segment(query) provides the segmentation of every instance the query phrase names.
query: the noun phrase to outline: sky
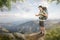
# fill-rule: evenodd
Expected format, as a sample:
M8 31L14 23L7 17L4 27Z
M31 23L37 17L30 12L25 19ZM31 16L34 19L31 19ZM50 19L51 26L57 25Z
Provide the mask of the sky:
M48 10L48 19L60 19L60 4L56 4L56 2L48 3L47 1L37 0L26 0L23 2L19 2L17 1L16 3L12 3L11 9L12 10L8 11L3 10L5 11L3 12L0 11L0 22L11 22L20 20L20 21L29 19L29 20L33 19L31 20L36 20L34 19L38 20L38 17L35 16L35 14L39 13L38 6L41 5L46 6Z

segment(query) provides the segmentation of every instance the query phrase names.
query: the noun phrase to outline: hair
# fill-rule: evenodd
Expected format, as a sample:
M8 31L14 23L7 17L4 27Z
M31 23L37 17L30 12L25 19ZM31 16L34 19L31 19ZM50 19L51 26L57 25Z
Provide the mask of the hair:
M47 10L47 8L40 5L38 8L42 8L43 10Z
M40 8L41 7L42 8L41 4L40 6L37 7Z

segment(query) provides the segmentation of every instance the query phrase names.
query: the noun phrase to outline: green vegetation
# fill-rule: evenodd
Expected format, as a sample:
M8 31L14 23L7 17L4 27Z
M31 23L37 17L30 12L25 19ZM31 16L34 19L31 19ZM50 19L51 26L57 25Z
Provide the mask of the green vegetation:
M9 10L11 7L11 2L15 2L16 4L16 1L24 1L22 0L0 0L0 9L1 11L4 6L8 8Z
M57 5L58 4L60 3L60 0L48 0L46 1L51 2L56 1Z
M49 40L60 40L60 25L53 25L55 26L51 26L53 27L48 30L47 31L46 38L44 39Z
M4 6L6 6L9 10L11 7L11 2L15 2L16 4L16 1L25 1L23 0L0 0L0 9L1 11ZM48 0L46 1L51 2L56 1L58 5L60 2L60 0ZM39 0L37 0L37 1L38 1Z
M54 24L51 28L47 29L47 33L45 37L45 40L60 40L60 25L58 24ZM1 35L0 33L0 40L12 40L11 37L10 37L6 35ZM18 38L14 37L17 39L18 40L18 39L23 40L22 38ZM33 37L32 36L32 38L33 38ZM27 37L27 39L28 39L28 38Z
M8 36L4 35L0 35L0 40L11 40Z

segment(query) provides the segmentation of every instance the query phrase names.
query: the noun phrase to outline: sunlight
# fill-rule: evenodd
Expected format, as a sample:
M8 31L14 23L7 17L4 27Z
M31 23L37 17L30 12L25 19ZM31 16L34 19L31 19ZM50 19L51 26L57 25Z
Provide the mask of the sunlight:
M44 6L48 8L49 6L49 2L48 4L47 0L42 0L40 5Z

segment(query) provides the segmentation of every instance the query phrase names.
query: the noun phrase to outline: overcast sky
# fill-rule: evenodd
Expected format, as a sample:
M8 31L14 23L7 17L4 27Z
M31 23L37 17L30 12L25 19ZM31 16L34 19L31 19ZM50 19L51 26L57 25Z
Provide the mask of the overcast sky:
M60 19L60 4L57 5L55 2L51 3L48 4L46 1L38 0L27 0L23 2L12 3L12 6L11 11L8 11L0 12L0 22L8 22L20 20L27 19L34 19L32 20L37 19L38 21L38 17L35 16L36 13L39 13L38 6L41 5L46 6L48 10L48 19Z

